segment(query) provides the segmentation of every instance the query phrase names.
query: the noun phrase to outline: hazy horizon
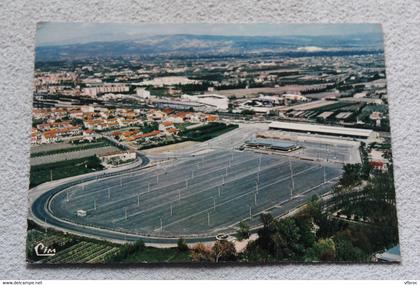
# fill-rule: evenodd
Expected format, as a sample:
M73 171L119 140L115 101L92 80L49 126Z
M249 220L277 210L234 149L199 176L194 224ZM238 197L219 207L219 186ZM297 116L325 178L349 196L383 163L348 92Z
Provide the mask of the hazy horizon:
M36 47L54 45L80 44L94 42L105 42L120 41L140 38L149 36L185 34L196 35L233 36L271 36L275 37L286 36L350 36L377 33L381 33L382 29L380 24L344 24L340 23L324 24L264 24L260 23L256 24L220 24L198 23L167 24L127 23L84 23L42 22L37 24Z

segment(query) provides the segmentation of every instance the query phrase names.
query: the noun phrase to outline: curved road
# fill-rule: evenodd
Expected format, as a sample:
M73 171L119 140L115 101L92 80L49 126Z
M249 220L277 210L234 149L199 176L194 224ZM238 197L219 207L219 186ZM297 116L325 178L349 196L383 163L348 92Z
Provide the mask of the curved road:
M146 168L150 161L146 156L137 151L137 155L141 161L128 166L124 166L117 169L105 170L98 173L91 173L75 177L67 178L42 184L34 188L29 190L29 200L30 206L28 218L41 225L77 235L81 235L93 238L106 240L119 243L123 243L129 241L135 241L141 239L146 243L175 245L179 237L168 238L144 236L120 232L72 223L58 218L52 215L48 209L48 205L52 197L59 192L71 186L82 183L94 180L117 175L125 174ZM215 237L186 238L187 242L211 241L215 240Z

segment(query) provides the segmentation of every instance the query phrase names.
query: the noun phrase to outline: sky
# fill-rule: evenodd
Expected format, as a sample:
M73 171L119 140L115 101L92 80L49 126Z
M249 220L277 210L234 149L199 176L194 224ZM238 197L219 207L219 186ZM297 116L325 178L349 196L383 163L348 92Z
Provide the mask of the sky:
M184 34L207 35L244 36L317 36L340 35L350 35L372 33L381 33L381 24L274 24L206 24L202 23L188 24L175 24L113 23L73 23L51 22L38 23L36 40L37 46L70 44L103 41L114 41L121 40L136 39L147 36L158 35Z

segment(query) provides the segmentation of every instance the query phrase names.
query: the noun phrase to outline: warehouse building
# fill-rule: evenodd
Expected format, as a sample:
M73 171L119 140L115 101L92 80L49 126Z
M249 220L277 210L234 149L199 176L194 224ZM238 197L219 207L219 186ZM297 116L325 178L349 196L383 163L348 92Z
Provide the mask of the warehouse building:
M269 129L276 130L305 133L314 134L327 135L339 137L345 137L370 141L375 139L377 134L371 130L367 129L350 128L333 126L322 125L316 124L294 123L282 122L273 122L269 124Z
M245 142L246 147L262 148L275 150L286 151L292 151L297 149L301 147L295 143L287 141L276 140L270 139L265 139L257 138Z

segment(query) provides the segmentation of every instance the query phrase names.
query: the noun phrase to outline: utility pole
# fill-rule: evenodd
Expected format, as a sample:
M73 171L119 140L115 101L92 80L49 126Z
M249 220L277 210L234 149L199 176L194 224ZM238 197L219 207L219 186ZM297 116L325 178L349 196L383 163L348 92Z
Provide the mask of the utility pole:
M259 192L255 192L254 195L254 201L256 207L257 204L257 193Z
M148 182L148 192L150 192L150 182Z
M172 217L173 215L173 207L171 203L170 205L170 211Z
M252 219L252 207L253 206L249 205L249 216L250 222Z
M256 193L258 193L259 189L259 185L257 181L256 183Z
M140 194L138 194L137 197L137 205L140 206Z
M291 178L292 186L290 196L291 199L293 197L293 193L295 189L294 177L292 165L290 158L289 159L289 166L291 174Z
M221 186L218 186L218 195L220 198L221 194Z
M208 212L208 227L210 227L210 212Z
M160 232L164 231L163 230L163 221L161 217L160 219Z
M215 197L212 197L213 201L213 209L215 212L216 208L216 201Z
M94 199L93 203L94 201L94 209L96 212L96 199Z

